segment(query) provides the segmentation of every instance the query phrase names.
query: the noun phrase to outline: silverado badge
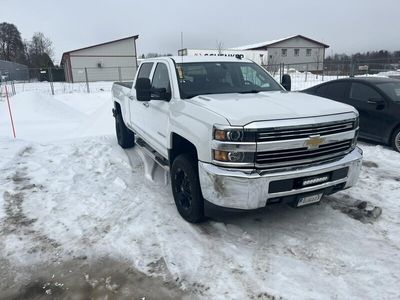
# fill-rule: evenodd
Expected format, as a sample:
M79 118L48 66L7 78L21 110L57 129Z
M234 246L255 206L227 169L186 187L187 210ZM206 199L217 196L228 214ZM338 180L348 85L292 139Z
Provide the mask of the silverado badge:
M309 139L305 142L305 146L307 146L309 150L311 150L318 149L320 145L324 144L325 140L325 139L320 137L320 135L312 135L314 136L310 136Z

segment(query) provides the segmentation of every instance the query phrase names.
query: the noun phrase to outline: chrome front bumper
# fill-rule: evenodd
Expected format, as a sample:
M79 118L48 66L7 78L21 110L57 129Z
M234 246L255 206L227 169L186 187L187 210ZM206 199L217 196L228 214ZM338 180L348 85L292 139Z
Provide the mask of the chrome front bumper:
M362 154L362 150L358 147L341 159L333 162L296 170L276 172L269 172L262 174L256 172L248 173L238 170L223 168L207 163L199 162L199 175L202 192L205 199L215 205L228 208L243 209L248 210L260 208L266 206L269 199L282 197L306 193L324 189L342 184L344 184L344 189L352 186L357 182L361 168ZM273 181L298 178L318 175L337 170L345 167L349 167L347 177L338 180L325 182L320 184L282 192L274 193L269 193L269 184Z

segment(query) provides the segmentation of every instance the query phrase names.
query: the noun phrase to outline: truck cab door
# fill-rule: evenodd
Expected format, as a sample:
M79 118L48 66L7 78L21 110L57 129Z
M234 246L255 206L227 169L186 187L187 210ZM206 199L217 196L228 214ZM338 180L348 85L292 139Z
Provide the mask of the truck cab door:
M130 93L128 98L129 104L130 124L133 129L141 136L145 137L146 133L146 120L145 115L148 106L148 102L138 101L136 97L136 91L135 86L133 86ZM137 78L150 78L154 65L153 61L148 63L142 63L138 72Z
M151 82L154 89L166 89L165 97L161 98L157 96L150 101L146 111L145 116L148 127L146 128L149 133L149 141L152 147L165 157L168 157L167 143L168 139L169 117L169 107L172 93L171 88L171 79L167 64L162 62L158 62L154 70Z

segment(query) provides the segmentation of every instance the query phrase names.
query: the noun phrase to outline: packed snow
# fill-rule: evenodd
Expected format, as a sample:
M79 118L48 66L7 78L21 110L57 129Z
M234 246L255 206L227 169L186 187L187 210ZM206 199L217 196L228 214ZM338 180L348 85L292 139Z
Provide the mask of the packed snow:
M394 299L400 297L400 225L399 221L400 155L384 146L359 143L364 152L363 168L358 186L326 198L318 205L296 209L282 205L272 206L257 212L235 215L221 215L199 225L189 224L180 217L175 207L170 186L163 170L157 170L154 180L146 179L142 154L137 148L124 150L116 143L109 88L101 88L89 94L78 88L53 96L46 90L25 86L25 92L20 91L10 99L16 127L17 139L13 139L5 99L1 98L0 107L0 298L25 298L55 294L60 298L73 298L74 291L84 299L108 296L112 298L139 299L195 298L204 299Z

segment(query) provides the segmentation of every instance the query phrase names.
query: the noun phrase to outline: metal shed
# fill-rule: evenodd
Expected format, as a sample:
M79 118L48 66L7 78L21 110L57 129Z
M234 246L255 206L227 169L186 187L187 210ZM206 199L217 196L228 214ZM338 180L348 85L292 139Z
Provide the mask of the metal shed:
M65 76L67 82L102 81L133 80L137 67L137 61L136 42L138 35L124 38L103 43L65 52L62 56L61 64L64 68Z

